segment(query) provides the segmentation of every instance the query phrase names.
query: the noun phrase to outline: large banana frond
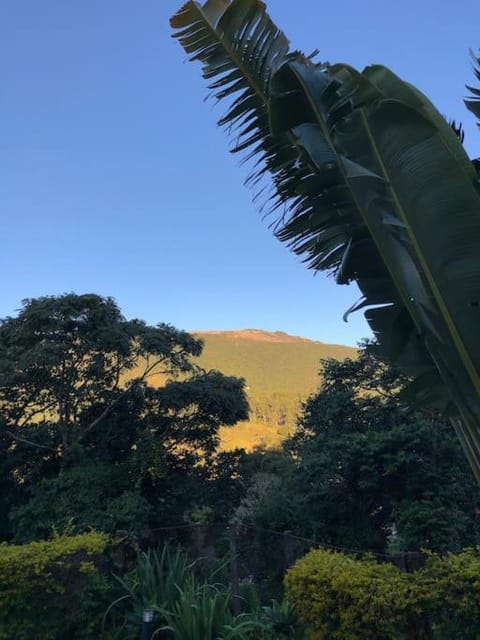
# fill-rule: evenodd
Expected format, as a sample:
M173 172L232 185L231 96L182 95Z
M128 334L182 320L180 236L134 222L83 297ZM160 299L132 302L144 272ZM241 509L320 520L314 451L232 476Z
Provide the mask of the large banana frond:
M256 0L208 1L203 8L191 1L172 19L173 26L181 31L176 35L191 57L201 61L215 97L232 99L230 108L220 123L228 126L239 139L234 147L257 159L252 179L256 185L266 171L272 174L275 191L273 205L285 204L289 215L278 219L277 235L305 259L311 268L332 271L340 284L356 280L364 296L351 310L367 307L366 316L384 352L404 365L414 379L412 390L418 399L430 404L455 405L462 418L464 427L455 426L467 456L480 481L480 341L477 330L480 311L480 199L476 171L451 127L423 95L382 66L373 66L360 73L347 65L321 65L298 53L288 53L288 42L267 17L264 4Z
M323 177L325 165L317 152L327 144L336 151L339 183L349 191L363 225L351 228L347 246L338 244L334 248L343 255L336 279L342 282L356 279L365 297L358 306L377 305L365 314L388 356L407 362L409 373L418 376L412 388L423 401L454 400L461 411L465 426L465 447L476 472L480 458L480 440L477 427L480 416L478 363L480 343L476 337L476 302L480 294L480 263L477 254L480 243L480 201L475 186L476 174L470 161L449 125L422 95L383 67L370 67L362 75L345 65L337 65L328 70L333 82L322 92L325 72L303 62L288 61L272 78L270 110L279 112L271 119L278 122L294 96L297 103L307 98L312 108L307 123L291 129L305 158L312 168L311 192L307 194L306 202L320 202L320 219L324 219L321 193L327 191L312 176ZM299 206L279 234L282 239L291 240L295 251L307 254L311 264L319 269L318 257L332 245L325 241L325 230L317 228L315 215L299 213ZM330 218L326 228L327 233L336 227ZM378 265L378 253L384 270Z

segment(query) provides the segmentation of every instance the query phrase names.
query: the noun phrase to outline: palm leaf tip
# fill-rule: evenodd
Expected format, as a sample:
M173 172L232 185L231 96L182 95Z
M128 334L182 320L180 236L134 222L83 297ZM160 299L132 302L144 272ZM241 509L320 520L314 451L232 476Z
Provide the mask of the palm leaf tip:
M465 139L465 132L464 130L461 122L457 124L455 120L450 120L449 123L452 129L461 143L463 144Z
M227 111L218 124L225 128L234 142L231 151L244 153L244 161L254 161L253 168L246 181L254 190L254 200L261 210L268 213L285 206L289 209L298 197L294 188L305 175L305 168L299 166L298 150L284 132L303 122L303 112L296 103L290 111L297 116L302 111L299 121L286 123L283 116L279 132L276 125L272 128L272 110L268 107L273 98L271 82L278 70L293 58L314 68L311 58L300 53L289 51L289 41L270 19L264 3L258 0L209 0L203 6L191 1L186 3L171 20L171 25L177 31L174 35L188 54L191 60L199 60L203 67L203 76L207 79L211 97L218 101L224 100L228 105ZM274 189L267 188L263 178L268 174L272 177Z
M478 121L477 125L480 129L480 89L472 86L467 85L467 88L471 95L466 99L464 101L466 106L476 117ZM476 79L480 81L480 50L477 56L472 50L470 53L473 61L473 71Z

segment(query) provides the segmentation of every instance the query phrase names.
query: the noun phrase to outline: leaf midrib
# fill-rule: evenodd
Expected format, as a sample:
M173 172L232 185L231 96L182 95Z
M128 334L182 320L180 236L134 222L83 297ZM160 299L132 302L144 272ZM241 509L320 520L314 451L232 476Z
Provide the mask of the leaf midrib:
M333 152L337 160L337 165L347 187L358 211L361 212L364 210L356 194L349 181L340 156L333 142L329 131L325 124L323 116L319 110L316 103L312 101L311 95L301 77L292 66L292 69L301 85L319 125ZM395 287L402 299L404 304L408 309L412 306L407 294L404 294L403 288L397 278L395 272L390 269L388 258L381 244L376 242L376 237L370 225L366 214L361 214L364 222L382 258L384 264L389 273L391 278L395 285ZM409 313L418 331L421 332L422 328L417 321L414 313Z
M391 195L395 207L406 227L408 235L429 285L437 305L460 356L464 363L470 378L476 390L480 395L480 378L470 357L446 303L437 284L427 261L419 243L412 229L399 195L398 195L385 163L381 152L377 145L369 124L368 118L364 108L359 109L366 133L383 175L385 179L386 186ZM448 147L444 144L445 148L448 153ZM444 143L443 139L440 140Z
M229 47L226 41L217 30L216 25L212 25L207 16L199 5L195 1L191 0L190 4L200 15L204 23L206 23L210 31L221 44L232 60L238 69L240 69L248 83L257 95L262 103L266 106L267 98L261 89L254 80L251 74L249 73L239 57L231 47ZM225 14L229 9L231 5L229 5L218 19L217 24L221 21Z

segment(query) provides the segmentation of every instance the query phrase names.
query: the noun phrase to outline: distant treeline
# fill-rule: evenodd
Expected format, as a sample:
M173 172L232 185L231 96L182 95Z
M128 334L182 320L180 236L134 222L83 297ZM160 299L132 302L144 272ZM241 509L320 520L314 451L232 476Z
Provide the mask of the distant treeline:
M250 390L247 393L250 404L250 420L254 422L260 422L268 425L277 428L279 435L288 435L293 432L302 404L306 399L307 393L302 394L285 392L275 392L269 393Z

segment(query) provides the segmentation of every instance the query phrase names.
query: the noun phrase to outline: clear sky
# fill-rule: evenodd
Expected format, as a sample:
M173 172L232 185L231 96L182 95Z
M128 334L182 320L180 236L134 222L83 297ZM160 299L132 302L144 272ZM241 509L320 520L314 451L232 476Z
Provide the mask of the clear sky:
M94 292L115 297L127 317L140 317L152 323L168 322L185 329L261 328L288 332L330 342L353 344L369 332L360 312L343 324L341 314L359 295L353 287L339 287L322 275L314 276L274 237L259 217L243 184L246 171L228 152L227 136L214 125L221 112L202 100L207 95L198 65L187 63L181 47L170 37L169 18L181 4L173 0L0 0L0 205L4 238L0 255L2 281L0 316L12 315L23 298L67 292ZM476 0L402 0L341 0L325 3L318 0L269 0L269 12L295 46L309 52L318 47L322 60L347 62L359 68L379 61L424 91L445 115L464 122L467 146L470 156L480 156L480 134L462 102L466 83L474 81L467 50L480 47L480 3Z

